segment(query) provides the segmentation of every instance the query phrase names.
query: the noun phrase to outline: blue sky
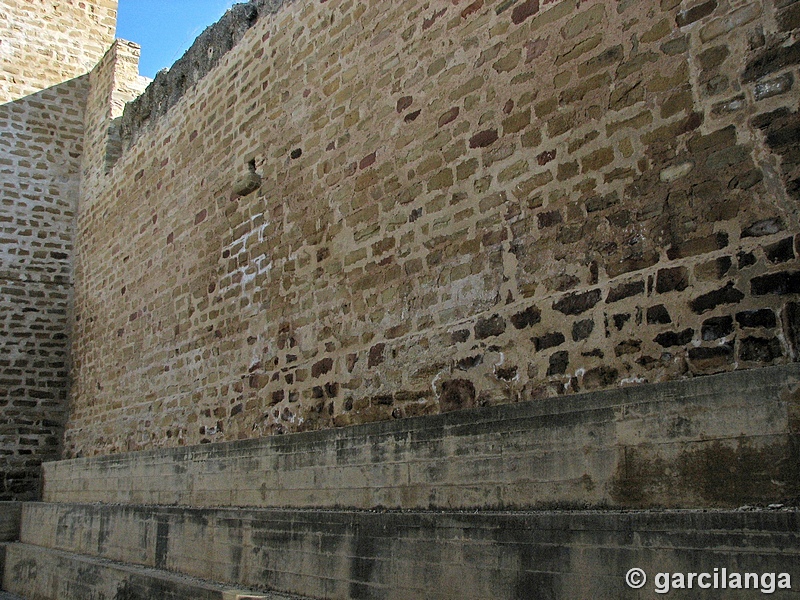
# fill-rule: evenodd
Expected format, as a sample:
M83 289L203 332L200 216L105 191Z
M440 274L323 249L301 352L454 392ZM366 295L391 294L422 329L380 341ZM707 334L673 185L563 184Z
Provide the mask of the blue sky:
M119 0L117 29L116 37L137 43L142 47L139 70L141 75L153 78L158 71L172 65L186 51L205 28L218 20L231 5L244 0Z

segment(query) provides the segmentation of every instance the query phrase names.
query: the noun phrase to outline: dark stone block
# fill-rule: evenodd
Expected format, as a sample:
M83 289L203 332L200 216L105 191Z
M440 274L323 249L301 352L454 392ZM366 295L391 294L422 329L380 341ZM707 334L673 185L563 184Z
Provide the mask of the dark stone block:
M690 343L694 335L694 329L688 328L680 332L665 332L660 334L655 337L654 341L663 347L685 346L686 344Z
M456 368L460 370L465 371L475 367L483 363L483 355L476 355L474 356L466 357L459 360L456 364Z
M541 311L533 305L524 310L511 316L510 320L515 329L524 329L540 322L541 320Z
M470 138L470 148L482 148L487 147L494 143L498 138L498 133L496 129L491 129L479 132Z
M700 314L712 310L718 306L726 304L734 304L739 302L744 298L744 294L739 290L735 288L731 281L725 287L700 296L690 302L690 307L695 313Z
M711 0L709 1L695 6L690 9L679 12L676 18L676 23L678 27L684 27L701 19L711 14L717 8L717 4L716 0Z
M688 353L689 359L694 369L699 372L709 374L728 369L733 362L734 358L733 348L728 343L721 346L690 348Z
M559 375L565 374L569 363L569 353L566 351L561 351L553 354L549 360L549 365L547 373L548 376Z
M505 331L506 325L505 320L499 315L496 314L487 319L480 318L475 327L475 335L477 340L485 339L489 337L500 335Z
M745 83L750 83L792 65L800 63L800 42L796 42L789 46L774 47L766 50L748 64L743 73L742 80Z
M464 330L459 330L451 333L451 342L455 344L464 342L468 340L471 332L466 329L462 329Z
M613 192L603 196L596 196L589 199L585 202L587 213L597 212L618 204L619 200L619 196L617 192Z
M368 365L369 368L376 366L384 362L384 357L385 343L379 343L371 347L369 352Z
M773 328L777 326L776 314L770 309L755 310L743 311L736 314L736 321L741 327L752 328L764 327L767 328Z
M512 13L512 22L515 24L520 24L530 17L539 12L540 5L539 4L539 0L526 0L525 2L515 7Z
M645 289L644 281L635 281L622 284L611 289L608 294L606 301L606 303L612 303L640 294L644 293Z
M670 260L675 260L708 253L725 248L729 243L728 235L723 232L720 232L703 238L691 239L672 246L667 250L667 255Z
M619 332L630 319L631 315L627 313L623 313L621 314L616 314L612 316L615 327Z
M701 154L706 153L712 150L717 150L734 146L736 143L736 128L732 125L705 135L699 135L691 139L688 143L689 150L694 154Z
M543 229L559 224L563 221L561 214L557 209L553 211L545 212L537 214L538 225L539 229Z
M646 318L648 324L667 324L672 322L670 315L664 305L656 305L647 309Z
M780 30L786 32L790 32L799 28L800 28L800 4L795 3L780 11L777 16L778 25Z
M765 253L769 261L773 263L779 263L791 260L795 257L794 252L794 243L793 236L782 240L774 244L765 247Z
M565 342L565 336L559 332L552 332L532 339L536 351L540 351L555 347Z
M573 341L578 341L586 339L590 336L594 328L594 322L591 318L575 322L572 329L572 337Z
M787 271L756 277L751 280L751 290L752 294L757 296L773 294L778 295L795 294L800 293L800 271Z
M587 371L583 379L583 384L586 389L596 389L610 386L615 384L619 378L619 374L617 369L605 366L601 366Z
M625 355L638 353L641 349L641 340L627 340L619 343L615 348L615 355L618 357Z
M773 123L777 122L779 123L785 120L792 115L788 108L782 107L775 110L755 116L751 121L751 124L755 127L761 129L768 129Z
M664 293L672 291L684 291L688 286L688 270L684 267L674 267L676 268L662 269L658 271L656 283L656 291L659 293Z
M751 361L756 362L769 363L783 356L783 352L781 346L780 341L776 338L767 339L755 337L748 337L741 340L739 354L739 358L744 361Z
M441 413L475 406L475 401L476 393L474 385L471 381L463 379L456 379L443 382L441 395L439 400Z
M733 332L733 319L729 316L728 316L707 319L702 326L701 336L704 341L711 341L725 337Z
M505 368L497 368L495 371L495 375L500 379L504 381L512 381L516 376L518 370L516 366Z
M601 300L601 291L598 289L587 292L569 295L557 301L553 305L554 309L567 315L578 315L594 307Z
M332 369L333 363L333 359L328 357L323 359L312 365L311 375L315 378L327 373Z
M800 356L800 304L793 302L788 302L782 313L783 330L790 347L795 360Z
M737 189L748 190L763 180L763 174L761 170L757 169L750 169L733 177L733 178L729 183L729 189Z

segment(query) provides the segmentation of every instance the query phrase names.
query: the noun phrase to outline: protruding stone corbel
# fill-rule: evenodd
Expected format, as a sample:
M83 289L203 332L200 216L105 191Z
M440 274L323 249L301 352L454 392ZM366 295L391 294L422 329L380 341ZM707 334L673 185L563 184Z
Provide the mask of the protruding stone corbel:
M235 179L233 186L233 197L242 197L250 194L260 188L262 180L260 175L255 171L255 159L248 161L248 172Z

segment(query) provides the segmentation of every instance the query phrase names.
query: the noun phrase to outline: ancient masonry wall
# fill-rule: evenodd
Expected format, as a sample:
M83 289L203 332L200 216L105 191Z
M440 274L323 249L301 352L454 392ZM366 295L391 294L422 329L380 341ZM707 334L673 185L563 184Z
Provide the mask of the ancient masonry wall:
M82 2L37 1L33 2L0 2L0 141L0 443L0 499L32 499L38 495L40 462L58 457L66 411L68 384L68 338L72 288L72 263L75 211L80 185L80 167L84 144L84 112L89 82L87 73L103 54L113 38L116 1Z
M406 417L796 361L800 327L798 246L798 93L800 3L787 0L619 1L409 0L401 3L299 0L257 20L232 50L163 116L148 120L108 173L84 184L78 236L73 398L66 438L67 457L243 438Z

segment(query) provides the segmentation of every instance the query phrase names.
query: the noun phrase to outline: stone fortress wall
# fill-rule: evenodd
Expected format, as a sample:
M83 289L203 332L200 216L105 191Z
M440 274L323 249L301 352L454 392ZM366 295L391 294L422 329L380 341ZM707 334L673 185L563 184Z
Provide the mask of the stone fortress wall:
M784 0L680 2L492 0L373 2L297 0L291 3L256 2L240 10L247 26L224 25L238 41L201 76L185 61L173 80L163 79L117 123L121 147L110 154L101 142L87 167L78 216L72 401L65 441L65 458L213 442L409 417L794 362L800 352L797 101L799 3Z
M798 93L800 3L795 0L426 0L253 0L231 10L143 92L136 44L109 38L101 3L0 0L7 14L83 16L38 39L75 37L73 48L103 47L86 68L0 105L0 163L3 209L0 370L3 499L43 499L0 506L0 589L52 600L183 598L503 598L650 597L655 572L731 571L784 573L798 563L800 476L800 261ZM624 576L634 565L650 575L649 588L630 589Z
M59 457L68 390L68 319L72 294L72 265L75 213L79 193L84 139L84 116L89 83L88 74L113 42L117 0L99 0L95 2L64 2L37 0L33 2L0 2L0 203L0 426L0 499L33 499L39 495L39 464Z

